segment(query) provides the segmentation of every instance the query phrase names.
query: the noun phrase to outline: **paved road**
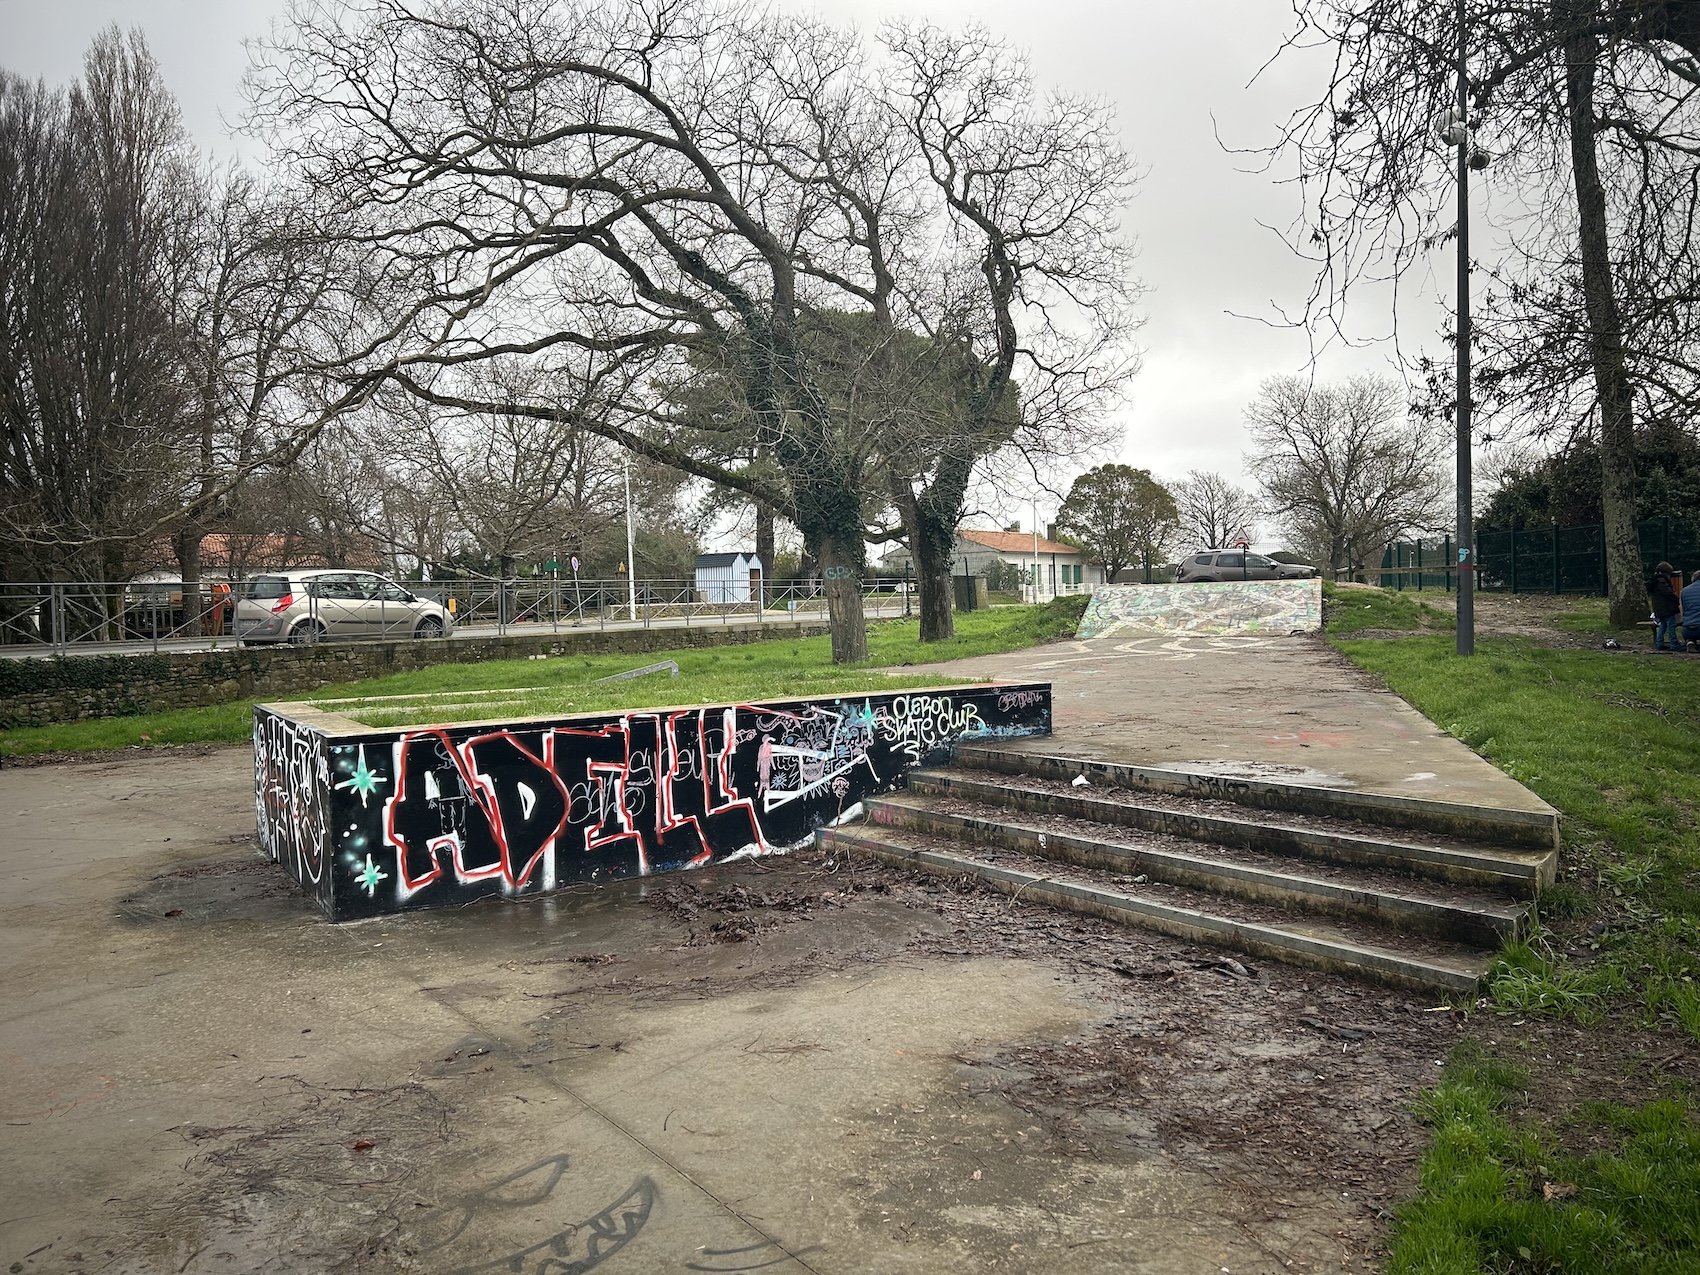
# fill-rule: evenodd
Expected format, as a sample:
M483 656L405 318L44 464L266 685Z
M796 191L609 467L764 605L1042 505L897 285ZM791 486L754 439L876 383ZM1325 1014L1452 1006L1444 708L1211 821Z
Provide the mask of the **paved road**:
M925 955L914 943L965 945L922 880L859 894L804 860L749 862L690 874L689 887L825 897L749 942L717 942L663 906L662 880L331 926L277 866L254 856L251 754L240 748L0 771L1 844L0 1029L6 1152L0 1161L0 1270L148 1275L225 1273L590 1271L603 1275L760 1270L771 1275L961 1275L989 1271L1082 1275L1340 1270L1341 1234L1374 1225L1329 1182L1268 1205L1183 1147L1163 1151L1145 1127L1115 1118L1025 1109L1003 1097L1008 1051L1074 1039L1092 1020L1143 1010L1126 978L1095 994L1052 952ZM1322 1057L1325 1045L1271 1022L1257 1046ZM1241 998L1275 1004L1261 985Z
M591 618L577 625L566 619L553 623L516 623L503 628L493 624L477 624L458 627L448 640L486 639L504 635L527 635L548 632L567 634L592 630L613 631L648 628L699 628L727 624L748 624L755 617L744 614L713 614L694 617L657 617L649 621L641 618L634 622L624 618L599 621ZM50 658L58 654L91 655L173 653L228 649L237 643L233 636L218 638L184 638L157 641L77 642L62 652L48 645L0 646L0 659ZM865 614L870 618L897 618L905 614L902 599L865 603ZM761 616L764 621L785 622L794 618L790 613L770 611ZM824 618L824 613L798 612L795 618Z

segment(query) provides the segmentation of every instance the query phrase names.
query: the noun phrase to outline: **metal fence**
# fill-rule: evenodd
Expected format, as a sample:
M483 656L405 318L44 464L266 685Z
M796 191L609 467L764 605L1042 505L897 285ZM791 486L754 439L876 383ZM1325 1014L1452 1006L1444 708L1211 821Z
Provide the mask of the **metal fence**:
M634 590L624 579L586 580L528 577L505 579L479 578L406 584L408 591L449 608L456 630L499 634L616 627L691 626L824 618L828 606L819 581L768 583L761 599L716 601L697 589L693 580L639 580ZM180 582L0 582L0 647L55 651L195 649L236 644L235 609L242 585L202 581L199 607ZM869 578L863 582L864 612L884 619L911 613L911 585L902 578ZM385 614L374 637L401 638L414 636L413 612L398 606L393 617ZM308 623L302 632L313 641L349 641L322 625ZM309 593L307 619L317 619L318 597Z
M1606 587L1604 528L1599 524L1562 528L1554 526L1477 534L1477 589L1491 592L1605 595ZM1452 590L1455 582L1455 554L1451 537L1395 542L1386 548L1380 568L1366 572L1386 588ZM1638 523L1644 576L1663 560L1691 572L1700 568L1700 523L1674 518L1655 518Z

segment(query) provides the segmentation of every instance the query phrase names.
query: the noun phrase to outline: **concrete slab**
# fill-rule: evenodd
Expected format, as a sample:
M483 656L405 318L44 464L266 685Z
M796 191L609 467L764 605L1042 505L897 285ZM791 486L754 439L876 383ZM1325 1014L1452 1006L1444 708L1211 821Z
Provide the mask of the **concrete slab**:
M1102 637L953 662L937 669L999 679L1049 680L1053 686L1053 734L1049 739L1011 742L1011 748L1254 779L1263 778L1553 815L1547 803L1446 733L1315 636L1182 635Z
M0 1045L6 1154L0 1161L0 1265L14 1272L537 1271L1223 1272L1359 1269L1377 1223L1354 1178L1289 1184L1278 1201L1143 1127L1059 1118L1048 1134L1010 1094L1022 1079L994 1059L1061 1046L1113 1011L1061 963L1085 938L1020 954L929 956L926 942L993 944L996 928L952 921L918 883L856 896L748 943L702 940L648 902L672 880L330 926L277 867L252 853L251 755L232 749L0 772L5 894L0 902ZM1277 971L1266 982L1199 991L1195 1033L1216 1053L1177 1065L1172 1087L1244 1085L1252 1071L1283 1109L1294 1085L1337 1112L1358 1062L1285 1018L1333 994ZM1433 1054L1428 1018L1394 1006L1383 1051L1404 1069L1396 1086L1367 1053L1350 1091L1394 1110ZM807 868L776 861L711 870L755 889L802 885ZM1154 986L1109 975L1128 1013L1173 1019ZM1389 1115L1368 1113L1363 1153L1386 1164ZM1238 1054L1203 1034L1205 1022L1236 1024ZM1113 951L1151 960L1138 936L1115 935ZM1332 1076L1326 1095L1307 1069L1314 1054ZM1338 1013L1375 1013L1345 992ZM1181 1045L1166 1042L1147 1065L1158 1069Z

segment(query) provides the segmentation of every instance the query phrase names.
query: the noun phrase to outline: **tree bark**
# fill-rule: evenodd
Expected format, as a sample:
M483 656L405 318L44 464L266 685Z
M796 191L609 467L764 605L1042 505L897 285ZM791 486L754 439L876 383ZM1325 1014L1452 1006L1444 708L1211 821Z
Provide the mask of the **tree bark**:
M860 533L850 536L827 531L818 537L818 549L825 595L828 603L832 658L835 664L862 662L868 658L866 626L862 595L862 581L864 560L863 543Z
M1622 331L1610 261L1607 207L1597 164L1594 89L1598 51L1597 37L1579 32L1566 41L1566 83L1572 163L1577 201L1584 299L1589 331L1589 344L1600 414L1601 488L1610 617L1616 628L1631 628L1647 614L1647 605L1636 515L1633 401L1622 348ZM1595 6L1578 6L1572 17L1580 28Z
M940 458L931 479L918 496L913 490L910 479L894 471L889 475L892 497L903 524L915 566L920 625L920 642L949 641L954 635L951 576L953 551L972 463L948 456Z
M174 551L179 564L181 580L182 635L204 635L205 611L201 586L202 535L198 527L186 524L174 535Z
M764 610L771 595L771 583L774 567L776 546L775 515L771 505L758 500L755 504L756 521L755 548L762 565L761 584L761 596L755 600Z

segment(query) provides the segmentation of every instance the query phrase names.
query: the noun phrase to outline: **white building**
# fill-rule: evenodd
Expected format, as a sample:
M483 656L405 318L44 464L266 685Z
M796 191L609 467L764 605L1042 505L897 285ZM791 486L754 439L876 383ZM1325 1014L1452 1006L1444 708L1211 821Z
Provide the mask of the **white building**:
M1003 532L965 528L958 531L952 550L951 574L986 575L991 564L997 562L1016 568L1021 574L1023 594L1030 600L1045 601L1058 596L1089 592L1105 582L1103 568L1079 548L1015 526ZM883 559L886 571L903 571L912 564L908 548L900 548ZM1033 586L1036 568L1038 584L1036 599Z
M695 563L695 589L701 600L710 603L747 603L761 598L764 565L756 554L737 552L699 555Z

